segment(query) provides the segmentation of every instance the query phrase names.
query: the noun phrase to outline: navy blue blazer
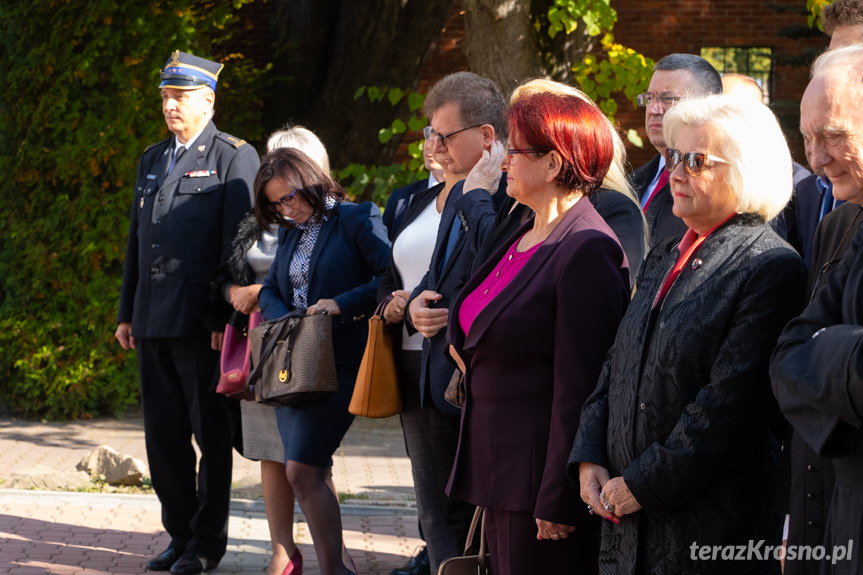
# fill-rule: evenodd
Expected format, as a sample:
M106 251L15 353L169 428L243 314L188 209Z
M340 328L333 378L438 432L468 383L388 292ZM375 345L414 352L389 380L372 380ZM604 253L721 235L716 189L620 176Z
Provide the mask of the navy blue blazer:
M507 196L500 189L492 196L485 190L472 190L465 194L463 188L464 180L454 186L448 197L443 211L429 270L410 296L411 300L427 289L441 294L444 298L436 303L436 307L447 308L470 276L471 267L476 256L477 250L494 227L498 208ZM424 340L420 381L421 405L425 406L425 399L429 394L433 403L440 411L447 413L458 413L459 409L446 402L443 395L455 368L454 364L447 354L446 330L442 330L432 338ZM451 226L456 219L462 230L445 265L443 265L445 250ZM407 322L409 332L412 328L409 316Z
M336 205L333 214L323 224L310 258L308 300L310 306L320 299L333 299L338 303L341 314L333 318L333 342L337 367L357 369L362 358L368 330L367 319L375 310L377 283L388 266L390 246L378 207L370 202L358 204L344 202ZM302 232L295 228L282 228L279 232L279 244L274 262L259 294L259 303L264 319L276 319L293 310L291 303L293 290L289 277L289 267Z
M383 213L383 222L387 229L390 242L394 242L396 232L401 226L404 220L408 207L412 202L416 194L428 188L428 182L429 178L425 178L407 185L393 190L388 200Z
M612 230L586 198L574 205L511 282L480 312L465 335L457 318L463 300L491 273L512 243L504 243L467 282L451 308L447 336L468 367L465 380L466 394L459 443L449 487L451 495L475 504L498 509L529 512L542 519L578 526L578 532L588 529L595 534L598 527L580 500L578 488L565 476L566 463L579 422L582 404L594 389L606 355L629 301L629 277L624 253ZM532 226L529 221L517 231L518 236Z

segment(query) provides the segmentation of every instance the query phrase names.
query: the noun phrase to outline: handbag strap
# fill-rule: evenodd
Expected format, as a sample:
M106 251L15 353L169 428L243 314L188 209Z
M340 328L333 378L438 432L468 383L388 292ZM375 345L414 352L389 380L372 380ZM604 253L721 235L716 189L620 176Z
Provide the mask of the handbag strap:
M374 313L374 316L383 317L384 310L389 303L393 300L393 295L389 294L383 299L378 304Z
M478 556L478 562L481 569L485 570L487 567L485 563L487 554L486 547L485 527L486 519L483 507L477 506L470 525L463 555L468 556L473 541L477 523L480 523L480 544Z

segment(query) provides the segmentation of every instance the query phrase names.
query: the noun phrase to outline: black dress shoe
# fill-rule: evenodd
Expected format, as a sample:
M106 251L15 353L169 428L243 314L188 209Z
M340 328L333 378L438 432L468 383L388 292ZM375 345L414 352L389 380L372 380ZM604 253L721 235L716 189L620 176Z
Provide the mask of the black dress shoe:
M205 571L210 571L216 568L219 562L218 560L212 560L201 554L193 551L187 551L170 567L170 573L177 575L193 575L201 573Z
M423 546L405 565L399 568L392 569L389 575L430 575L430 560L428 554L427 547Z
M174 548L169 548L150 560L146 564L146 569L153 571L168 571L175 562L180 558L182 551Z

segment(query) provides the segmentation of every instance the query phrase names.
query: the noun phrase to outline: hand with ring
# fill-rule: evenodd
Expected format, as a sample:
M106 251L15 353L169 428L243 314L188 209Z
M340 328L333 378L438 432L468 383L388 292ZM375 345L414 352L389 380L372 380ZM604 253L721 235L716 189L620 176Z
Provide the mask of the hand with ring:
M404 318L404 311L411 293L411 292L404 290L397 290L392 293L393 298L387 305L383 312L383 317L387 323L392 324L400 323Z
M605 502L601 500L600 493L605 491L603 488L609 479L609 474L607 469L600 465L589 462L581 462L579 465L579 474L580 494L582 499L588 506L588 510L591 514L595 514L607 519L613 520L614 515L609 510L605 509Z
M537 530L537 540L549 539L556 541L567 538L575 529L575 527L563 524L560 524L536 518Z
M630 491L622 477L614 477L604 484L600 497L602 503L605 509L619 518L636 512L642 509L641 505Z

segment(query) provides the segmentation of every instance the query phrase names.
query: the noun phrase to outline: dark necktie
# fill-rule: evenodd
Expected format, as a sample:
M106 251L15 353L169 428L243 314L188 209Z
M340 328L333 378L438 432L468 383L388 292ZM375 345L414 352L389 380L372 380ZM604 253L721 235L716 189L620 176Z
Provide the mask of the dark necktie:
M177 147L172 155L171 160L168 167L165 176L169 175L174 168L176 164L185 151L186 149L184 145Z

